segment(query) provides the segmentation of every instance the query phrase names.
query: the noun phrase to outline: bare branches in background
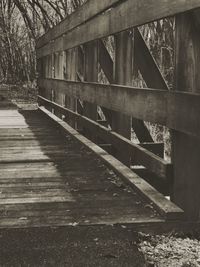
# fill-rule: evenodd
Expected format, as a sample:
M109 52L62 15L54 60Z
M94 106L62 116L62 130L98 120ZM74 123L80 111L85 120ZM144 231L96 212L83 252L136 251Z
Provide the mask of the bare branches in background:
M70 14L87 0L0 0L0 51L1 55L0 62L0 81L11 83L9 82L31 81L35 79L36 70L35 47L35 40L41 35L57 24L63 19ZM172 75L173 71L173 55L174 39L173 35L174 29L173 19L165 19L160 21L151 23L147 25L140 27L140 29L148 45L170 86L173 79Z
M85 0L11 0L0 0L0 51L1 55L0 62L0 82L13 83L27 81L33 81L35 78L36 70L35 47L35 40L42 34L58 23L82 4Z

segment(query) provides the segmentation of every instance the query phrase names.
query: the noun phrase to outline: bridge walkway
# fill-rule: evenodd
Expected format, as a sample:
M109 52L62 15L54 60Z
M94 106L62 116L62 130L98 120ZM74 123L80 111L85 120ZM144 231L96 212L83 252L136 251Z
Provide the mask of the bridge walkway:
M102 160L98 157L88 148L69 134L60 132L60 129L39 110L32 111L12 109L2 109L0 112L0 146L1 150L0 159L0 228L18 228L31 227L54 226L98 225L129 224L151 222L162 222L163 218L157 212L150 203L143 199L141 195L122 181L120 177L114 173L112 169L106 166Z

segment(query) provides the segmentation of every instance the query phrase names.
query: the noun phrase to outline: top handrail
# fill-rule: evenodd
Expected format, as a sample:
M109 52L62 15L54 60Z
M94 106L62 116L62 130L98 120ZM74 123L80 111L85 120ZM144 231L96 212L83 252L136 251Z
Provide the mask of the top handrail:
M39 58L59 51L66 50L84 43L105 37L149 22L192 10L200 8L200 0L167 0L122 0L124 1L114 0L104 0L98 1L94 0L90 0L77 11L51 30L38 40L37 45L37 57ZM115 8L109 8L115 4ZM100 13L102 15L95 16ZM54 43L50 42L54 39ZM107 8L107 12L102 12L106 10ZM90 6L91 10L88 10Z
M36 48L39 48L43 46L49 42L57 38L83 23L84 23L91 19L97 15L103 12L121 2L125 0L103 0L99 1L89 0L87 2L80 7L74 12L68 16L58 24L52 28L38 39L37 43Z

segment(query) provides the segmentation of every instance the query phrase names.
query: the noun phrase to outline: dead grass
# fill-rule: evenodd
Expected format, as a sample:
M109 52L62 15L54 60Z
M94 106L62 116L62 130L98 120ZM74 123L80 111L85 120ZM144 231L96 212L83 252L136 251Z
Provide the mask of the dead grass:
M147 264L147 266L162 267L200 267L200 241L195 238L185 236L169 235L168 236L164 235L159 235L153 236L141 234L141 241L139 244L140 251L144 254Z
M28 83L24 84L20 84L16 85L9 84L1 84L0 86L0 90L7 91L7 98L10 100L14 101L23 102L36 103L37 101L37 88L36 83Z

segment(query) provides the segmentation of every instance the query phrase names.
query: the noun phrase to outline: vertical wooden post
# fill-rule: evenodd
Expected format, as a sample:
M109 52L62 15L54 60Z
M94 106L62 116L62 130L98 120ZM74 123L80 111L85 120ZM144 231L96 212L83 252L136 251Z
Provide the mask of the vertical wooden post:
M63 52L60 52L59 57L59 79L62 79L63 81L64 77L64 65L65 55L65 51L61 51ZM65 106L65 95L63 93L59 93L59 104L63 106Z
M65 73L64 77L66 80L75 81L76 81L76 77L77 61L77 48L73 48L65 52ZM77 100L74 98L67 95L65 95L65 106L70 109L74 111L78 110L77 109ZM75 128L75 122L69 118L67 121L71 126Z
M184 209L188 220L200 220L200 139L178 132L173 132L172 139L173 152L174 176L174 181L172 197L174 202ZM190 91L196 93L200 93L200 77L199 73L200 65L200 43L199 26L195 20L193 13L186 14L181 14L176 17L176 67L175 90L182 91Z
M58 76L58 69L57 71L58 67L58 53L54 53L53 56L53 63L54 69L53 76L54 74L53 78L56 79ZM51 97L52 101L54 101L55 103L56 99L56 88L51 88ZM53 108L52 111L54 113L55 113Z
M63 52L57 52L59 53L55 53L55 78L58 79L63 79L64 75L63 70ZM59 104L64 106L64 94L63 94L58 91L57 92L57 88L53 88L55 97L54 101ZM55 112L55 116L56 115L60 117L62 117L63 116L59 113Z
M54 78L55 76L55 55L54 53L49 56L50 58L50 63L49 78ZM48 89L47 93L47 97L46 98L52 101L54 101L54 97L55 93L54 88L48 88L47 91ZM54 113L54 108L53 110L50 106L49 109L47 106L47 109Z
M85 68L84 76L84 80L88 82L97 82L98 80L98 41L93 41L95 42L91 42L84 45L85 57L85 64L84 68ZM93 104L86 102L83 103L84 107L83 114L89 118L93 119L95 122L97 119L97 106ZM94 135L93 135L87 130L85 131L86 135L87 135L94 140Z
M45 56L44 59L44 66L45 78L49 77L48 76L48 56Z
M114 74L113 76L114 69L113 65L114 67L113 61L103 42L104 41L99 41L99 63L103 71L109 82L109 83L113 83L114 81ZM153 142L153 140L146 126L142 120L140 120L132 118L132 126L136 134L139 141L142 142ZM134 60L138 59L138 55L142 54L144 49L141 50L141 41L138 45L137 39L139 31L134 30L134 48L133 56ZM102 109L104 114L107 120L110 125L112 124L112 113L109 109L103 108ZM147 47L145 46L146 50L145 51L145 57L149 55L150 59L148 62L144 62L141 66L145 66L145 70L149 72L148 66L150 61L152 60L154 64L154 62ZM140 60L138 61L145 61L144 58L139 58ZM142 44L142 48L144 48L144 42L142 38L143 43ZM161 88L163 87L159 84L160 86L157 88ZM131 79L132 78L130 74L130 81ZM151 76L151 81L152 79L152 74ZM135 49L136 45L137 49ZM154 69L152 70L155 70L155 66ZM139 51L137 51L138 48ZM153 85L152 88L154 88ZM152 63L151 66L152 68Z
M115 55L115 61L114 72L115 74L114 81L116 84L127 85L132 85L132 80L133 52L133 46L132 33L128 31L127 31L119 33L115 37L116 48ZM113 112L112 117L112 129L122 135L128 139L132 138L131 137L131 117L117 112ZM125 163L129 165L130 161L130 158L127 158L127 154L126 151L119 151L116 156Z
M51 55L46 56L48 57L48 76L46 77L51 78L51 69L52 65L51 67L52 63L52 60Z
M44 78L48 78L48 76L49 72L48 74L49 66L49 60L48 56L44 56L46 57L43 57L43 61L44 73ZM43 93L45 98L50 99L49 96L49 92L47 88L45 88Z
M50 55L50 65L49 76L50 78L54 78L54 53Z
M79 81L83 81L84 79L84 63L85 59L84 50L83 46L79 46L78 48L77 46L77 59L76 78ZM81 101L79 100L81 99L77 99L77 112L82 115L83 115L83 106ZM77 129L80 130L82 130L82 126L81 125L77 125Z
M55 53L51 54L51 78L54 79L55 77ZM54 88L50 88L49 91L49 98L51 101L55 101L55 92ZM50 111L54 113L54 109L50 108Z
M38 60L37 58L37 79L44 78L43 69L43 58L39 58ZM38 94L42 96L44 96L44 89L40 87L38 89ZM38 82L37 83L38 85Z
M133 47L132 34L128 31L124 32L122 32L116 35L115 38L116 44L115 69L115 74L114 81L116 84L127 85L132 85L132 75ZM130 116L124 115L117 112L115 112L112 121L112 129L127 138L130 139L131 135L131 120Z
M84 48L83 46L79 46L77 49L77 68L78 80L80 81L84 80L84 63L85 59L84 52Z

